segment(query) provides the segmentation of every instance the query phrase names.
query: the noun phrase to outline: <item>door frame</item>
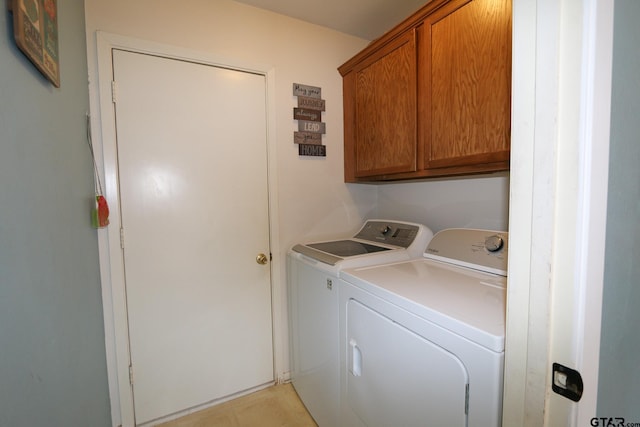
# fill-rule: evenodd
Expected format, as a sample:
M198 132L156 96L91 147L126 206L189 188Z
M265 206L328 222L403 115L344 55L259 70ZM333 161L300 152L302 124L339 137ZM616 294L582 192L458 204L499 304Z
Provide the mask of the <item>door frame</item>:
M606 222L613 24L613 1L586 0L514 0L512 134L510 197L510 247L503 425L539 426L544 425L587 425L596 409ZM577 404L551 392L551 363L557 361L581 372L586 387L582 400Z
M110 33L97 31L96 35L98 72L96 86L90 85L91 105L99 105L99 116L90 116L90 125L96 162L111 213L109 226L98 230L99 257L101 281L108 381L113 425L135 426L135 416L132 389L129 378L130 356L123 256L120 244L120 204L118 188L118 180L115 114L112 98L112 50L120 49L143 54L148 54L263 75L266 83L266 121L269 233L271 253L280 253L278 222L277 177L275 163L276 156L275 71L273 67L265 64L253 64L233 59L216 57L200 52ZM274 379L279 382L281 374L285 372L282 347L286 339L280 314L284 309L280 301L286 288L274 278L281 277L280 262L270 262L274 367Z

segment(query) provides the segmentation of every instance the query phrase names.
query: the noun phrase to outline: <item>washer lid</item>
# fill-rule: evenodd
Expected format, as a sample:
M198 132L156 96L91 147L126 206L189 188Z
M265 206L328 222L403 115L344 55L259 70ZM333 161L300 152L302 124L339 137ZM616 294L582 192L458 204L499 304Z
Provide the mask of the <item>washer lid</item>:
M399 248L394 248L378 246L365 243L354 240L341 240L337 241L332 241L315 243L311 243L304 245L295 245L292 250L329 265L335 265L346 258L377 253L392 250L396 250Z
M433 235L432 231L422 224L384 220L368 220L353 238L331 241L315 242L303 244L298 244L292 247L292 251L302 254L314 260L333 266L341 265L342 267L370 265L407 259L416 258L422 255L425 246Z
M347 257L390 250L392 248L373 245L355 240L340 240L336 241L313 243L307 244L307 246L325 252L341 257Z
M355 268L342 271L341 278L404 309L489 349L498 352L504 351L505 320L506 310L506 277L455 266L426 258L378 266Z

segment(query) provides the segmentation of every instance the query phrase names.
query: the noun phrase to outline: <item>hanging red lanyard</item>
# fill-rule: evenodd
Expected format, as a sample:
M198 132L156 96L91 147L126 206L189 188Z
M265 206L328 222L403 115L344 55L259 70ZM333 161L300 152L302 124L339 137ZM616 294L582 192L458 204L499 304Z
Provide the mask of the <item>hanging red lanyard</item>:
M90 115L87 113L87 140L90 150L93 163L95 180L94 178L95 196L95 205L92 211L92 223L93 227L98 228L106 227L109 223L109 209L107 201L103 194L102 187L96 161L94 153L90 127Z

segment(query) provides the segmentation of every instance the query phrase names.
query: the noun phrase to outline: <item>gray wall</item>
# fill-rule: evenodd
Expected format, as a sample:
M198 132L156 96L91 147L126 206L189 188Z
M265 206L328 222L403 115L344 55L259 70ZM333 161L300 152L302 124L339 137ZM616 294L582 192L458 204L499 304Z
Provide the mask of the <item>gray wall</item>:
M615 4L610 158L605 268L597 414L601 417L625 417L627 422L640 423L640 335L638 331L640 324L640 123L640 30L637 23L640 16L640 3L636 0L616 0Z
M436 179L423 182L396 183L379 185L378 195L377 216L381 218L390 218L423 223L436 232L446 228L480 228L498 230L508 230L509 193L509 173L501 173L463 177Z
M91 226L89 213L93 194L92 163L85 137L85 113L88 109L88 92L83 0L65 0L58 3L61 88L57 89L44 79L14 44L12 18L3 0L0 9L0 284L0 426L21 427L48 426L111 426L106 368L96 232Z

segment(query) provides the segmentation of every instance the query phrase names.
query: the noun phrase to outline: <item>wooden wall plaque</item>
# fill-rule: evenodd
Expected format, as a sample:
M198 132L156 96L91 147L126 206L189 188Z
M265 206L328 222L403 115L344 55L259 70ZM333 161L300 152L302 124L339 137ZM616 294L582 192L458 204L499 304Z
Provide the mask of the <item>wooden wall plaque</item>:
M316 98L321 98L321 89L320 87L305 85L297 83L293 83L293 96L302 96Z
M56 87L60 87L60 79L57 18L57 0L13 0L12 8L14 25L14 36L18 47L34 64L46 78L50 80Z
M294 108L294 119L298 120L315 121L320 122L321 120L322 112L318 110L307 109L301 108Z
M303 156L326 157L326 146L322 145L299 144L299 155Z
M325 100L322 99L306 97L302 96L298 96L298 108L306 108L318 110L325 111Z
M297 99L297 108L293 107L293 118L298 121L298 131L294 131L294 143L298 145L298 155L303 156L326 157L326 147L322 143L323 134L326 134L326 126L322 119L322 114L325 109L325 101L322 97L321 88L317 86L304 85L297 83L293 83L293 94Z
M326 126L324 122L314 122L302 120L298 120L299 132L310 132L322 134L326 134Z
M294 144L311 144L318 145L322 144L322 134L317 133L305 132L294 132Z

